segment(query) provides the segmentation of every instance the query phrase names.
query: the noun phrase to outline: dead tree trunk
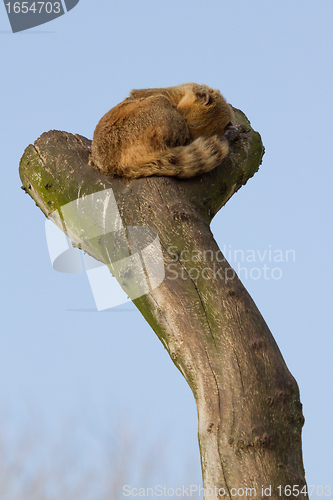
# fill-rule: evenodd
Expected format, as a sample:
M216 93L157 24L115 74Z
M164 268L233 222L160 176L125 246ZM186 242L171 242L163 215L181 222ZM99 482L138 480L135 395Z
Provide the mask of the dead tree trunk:
M54 131L43 134L33 145L28 146L21 160L20 173L23 186L46 216L72 201L92 195L94 211L79 222L75 216L58 217L58 225L71 236L74 244L99 260L108 264L130 254L126 232L116 236L101 238L91 233L101 191L112 188L120 215L123 228L145 226L156 230L162 248L166 276L161 284L133 301L156 333L192 389L197 405L203 483L206 499L231 498L307 498L301 448L301 430L304 422L297 383L291 375L267 326L253 301L234 272L225 260L208 226L214 215L227 201L258 169L263 153L260 135L252 130L245 116L236 110L236 122L248 128L234 144L228 156L218 168L208 174L187 181L154 177L132 181L106 177L87 166L90 141L80 136ZM131 268L124 266L116 275L124 290L131 294ZM106 211L106 217L112 218L113 213Z

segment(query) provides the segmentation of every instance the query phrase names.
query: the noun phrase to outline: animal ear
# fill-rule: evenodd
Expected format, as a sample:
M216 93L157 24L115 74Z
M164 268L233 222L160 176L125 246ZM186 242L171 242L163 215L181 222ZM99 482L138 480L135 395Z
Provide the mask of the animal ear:
M204 105L207 105L211 103L211 97L210 93L208 89L203 87L204 88L202 88L196 92L196 94L198 101Z
M135 98L139 98L144 97L147 91L143 89L133 89L130 93L130 97Z
M149 88L147 89L135 89L131 91L130 96L132 98L136 99L145 98L157 95L163 94L164 89L156 88Z

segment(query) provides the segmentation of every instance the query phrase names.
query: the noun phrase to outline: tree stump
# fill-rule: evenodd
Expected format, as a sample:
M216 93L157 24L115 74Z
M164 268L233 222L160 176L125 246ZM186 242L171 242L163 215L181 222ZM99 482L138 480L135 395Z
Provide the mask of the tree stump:
M134 180L107 177L88 166L90 141L81 136L57 131L45 133L25 150L20 165L20 176L25 190L47 217L55 213L61 214L55 222L71 237L73 244L112 268L112 262L130 256L132 249L125 228L149 227L158 235L164 260L165 278L159 286L149 288L144 295L133 297L133 279L131 266L124 266L115 274L123 289L127 292L166 348L172 360L190 385L197 404L199 437L205 499L232 498L307 498L301 447L301 431L304 421L297 383L289 372L277 345L255 304L233 270L225 260L212 235L209 225L213 217L228 200L258 169L264 152L260 135L254 131L241 111L235 109L236 125L243 125L243 132L219 167L207 174L188 180L160 177L151 177ZM61 216L63 206L74 201L78 203L88 195L92 196L92 213L86 211L79 222L77 214ZM110 188L113 192L121 222L111 222L115 212L103 201L99 208L100 194ZM109 220L108 231L94 233L95 218L102 218Z

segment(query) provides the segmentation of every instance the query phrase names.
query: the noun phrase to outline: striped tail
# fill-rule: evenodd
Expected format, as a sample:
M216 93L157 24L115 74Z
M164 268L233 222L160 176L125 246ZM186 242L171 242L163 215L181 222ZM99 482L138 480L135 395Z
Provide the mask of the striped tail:
M200 137L195 140L189 145L172 148L156 153L153 159L146 159L140 162L135 169L137 174L135 177L160 176L171 176L181 178L190 178L210 171L217 167L228 153L229 149L228 140L224 137L213 136L208 138ZM133 171L131 171L131 178L133 175Z

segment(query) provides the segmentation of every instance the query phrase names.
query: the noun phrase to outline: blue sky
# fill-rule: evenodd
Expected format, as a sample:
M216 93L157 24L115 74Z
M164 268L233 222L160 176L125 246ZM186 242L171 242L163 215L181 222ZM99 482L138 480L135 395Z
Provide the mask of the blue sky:
M306 422L303 432L303 450L307 482L314 485L332 485L332 337L332 172L333 6L331 0L269 2L262 0L229 2L213 0L208 4L196 1L121 1L109 2L81 0L71 12L45 25L12 35L4 6L0 11L1 109L1 152L3 184L1 199L2 249L0 361L0 407L5 419L11 422L11 436L20 433L32 413L37 414L52 436L67 417L74 415L93 442L92 429L112 428L125 415L140 435L145 425L152 442L164 436L169 444L169 471L163 480L172 487L179 479L175 464L193 460L193 482L200 475L197 440L197 416L192 394L155 335L132 305L97 313L86 275L65 275L52 270L46 246L43 215L21 190L17 164L26 146L52 128L92 137L97 122L106 111L126 97L132 88L161 87L192 81L218 87L232 105L243 110L263 139L266 151L260 171L227 204L214 219L212 229L221 248L231 252L231 265L247 267L248 280L243 270L239 275L265 318L290 369L299 384ZM280 268L278 279L252 271L256 279L249 278L252 268L262 269L265 250L264 265ZM254 251L257 257L252 263L233 260L233 250ZM296 258L276 264L269 260L269 251L285 254L291 249Z

